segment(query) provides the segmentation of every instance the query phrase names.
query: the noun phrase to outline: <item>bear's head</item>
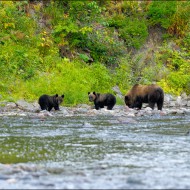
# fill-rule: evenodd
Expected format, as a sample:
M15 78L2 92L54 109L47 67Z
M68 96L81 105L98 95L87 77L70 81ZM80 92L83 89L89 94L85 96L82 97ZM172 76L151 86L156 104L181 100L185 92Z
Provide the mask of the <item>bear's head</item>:
M94 92L88 92L89 101L91 101L91 102L95 100L96 98L96 93Z
M64 94L60 96L59 97L57 93L55 96L56 100L56 102L59 106L63 101L64 97Z
M130 108L132 108L133 105L131 96L129 95L125 95L125 104Z

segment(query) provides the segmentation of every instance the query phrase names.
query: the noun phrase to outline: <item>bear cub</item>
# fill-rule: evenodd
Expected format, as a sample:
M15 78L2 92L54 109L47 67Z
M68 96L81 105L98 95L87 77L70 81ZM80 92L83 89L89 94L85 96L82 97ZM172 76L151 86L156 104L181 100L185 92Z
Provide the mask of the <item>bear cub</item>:
M59 105L63 102L64 96L64 94L60 96L58 96L58 94L51 96L45 94L41 96L40 97L38 101L39 104L42 110L46 110L51 111L52 107L53 108L56 110L60 110L59 107Z
M116 97L112 94L109 93L103 94L98 93L94 92L88 92L89 101L94 102L95 108L97 111L100 108L104 108L104 106L108 106L107 107L108 110L112 110L112 109L116 103Z
M133 86L125 96L125 104L130 108L136 108L141 109L143 103L148 103L149 107L153 109L156 103L157 105L158 110L162 110L164 99L164 92L162 88L155 84L147 85L143 85L137 84Z

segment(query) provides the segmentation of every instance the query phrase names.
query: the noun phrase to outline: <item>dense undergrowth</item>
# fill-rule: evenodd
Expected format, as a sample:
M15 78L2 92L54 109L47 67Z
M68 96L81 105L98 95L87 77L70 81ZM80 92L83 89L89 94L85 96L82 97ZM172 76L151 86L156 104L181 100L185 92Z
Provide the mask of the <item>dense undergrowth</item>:
M29 101L37 100L41 94L65 94L64 105L75 105L81 103L88 103L87 91L112 92L112 87L118 85L123 95L135 83L149 84L155 82L161 86L166 93L171 93L177 95L183 92L190 93L190 2L186 1L164 1L161 3L158 1L126 1L122 0L116 1L57 1L51 0L47 1L0 1L0 94L1 100L6 100L13 101L24 98ZM151 39L152 31L160 38L151 46L149 43ZM123 103L123 101L118 99L118 103ZM162 32L157 34L157 29Z

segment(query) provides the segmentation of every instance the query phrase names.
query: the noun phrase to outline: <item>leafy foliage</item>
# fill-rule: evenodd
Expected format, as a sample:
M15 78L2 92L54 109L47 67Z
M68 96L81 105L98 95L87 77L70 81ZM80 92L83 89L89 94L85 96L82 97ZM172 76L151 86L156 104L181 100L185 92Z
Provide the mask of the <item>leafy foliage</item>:
M15 94L19 94L19 96L30 100L38 99L39 95L46 93L47 94L56 94L54 93L63 94L64 92L66 99L65 97L64 105L74 105L78 103L88 103L87 92L90 91L97 91L102 92L111 91L110 86L111 82L111 78L108 71L107 71L106 67L99 63L94 64L89 67L77 61L75 63L65 60L60 60L53 69L51 73L47 72L40 72L33 80L29 80L21 85L18 83L15 84L13 89Z
M31 3L28 1L0 1L0 72L0 92L2 98L11 100L23 98L30 100L36 100L42 93L53 94L57 93L65 95L65 105L73 105L84 102L88 104L87 91L110 92L114 85L118 85L123 93L131 86L137 82L142 83L149 83L156 82L160 84L166 92L171 93L178 94L184 91L190 94L190 70L189 66L190 32L190 1L164 1L161 3L157 1L126 1L122 0L118 1L71 1L51 0L48 2L39 2ZM156 26L164 29L160 44L157 48L151 47L147 51L150 58L146 60L143 59L146 42L151 35L149 29ZM69 47L69 56L65 55L62 59L59 53L59 46ZM169 45L171 40L174 45Z
M161 79L160 80L160 84L164 86L166 86L165 91L170 92L171 92L174 94L179 94L184 91L188 93L189 95L190 79L190 69L189 54L185 52L182 53L165 47L161 52L162 53L158 53L158 61L164 61L164 64L167 69L167 75Z
M124 22L127 24L120 29L119 28L120 35L124 40L128 48L129 47L133 47L137 49L139 49L145 41L148 35L148 30L146 24L143 20L136 19L132 20L133 19L126 19L128 20Z
M190 16L190 2L188 1L163 1L161 4L160 1L153 1L153 4L152 2L148 11L148 15L149 19L151 25L156 25L160 24L163 28L167 29L169 34L176 35L177 37L181 37L184 36L188 29L189 20Z

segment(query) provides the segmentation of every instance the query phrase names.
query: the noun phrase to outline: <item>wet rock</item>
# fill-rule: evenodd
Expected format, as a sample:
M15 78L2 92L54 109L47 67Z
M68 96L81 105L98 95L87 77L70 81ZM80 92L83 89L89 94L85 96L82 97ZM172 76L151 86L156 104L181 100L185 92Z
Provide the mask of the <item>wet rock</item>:
M103 108L99 110L98 110L100 114L105 115L111 115L115 112L112 110L107 110L107 108Z
M130 117L135 117L135 114L133 113L128 113L127 116Z
M160 110L160 115L162 116L167 115L167 112L162 110L161 112Z
M90 105L84 104L79 104L75 107L79 108L83 108L90 109L92 107Z
M18 106L13 102L8 102L5 104L5 108L8 109L14 109Z
M187 99L187 95L184 91L181 95L181 98L185 100Z
M68 112L67 108L63 107L60 107L60 113L64 115L69 115L69 110Z
M170 101L169 103L169 107L175 107L176 104L175 101Z
M133 123L137 123L137 121L136 120L132 118L120 117L116 120L120 121L118 122L124 124Z
M34 103L33 105L33 103L29 103L24 100L18 100L16 103L17 107L22 110L33 112L35 112L39 109L39 105L38 107L35 106L38 106Z
M171 95L167 94L166 94L164 98L164 104L168 106L169 106L172 98Z
M86 108L79 108L74 112L76 113L80 113L78 114L82 113L83 113L83 114L88 112L90 110Z
M128 118L132 117L139 117L143 116L159 114L159 115L178 114L189 114L190 112L190 96L187 96L186 93L182 93L181 96L176 97L169 94L165 94L164 104L162 112L161 112L155 107L154 111L150 107L146 107L149 105L147 104L143 104L143 106L141 110L133 109L130 108L123 103L123 105L115 105L113 109L108 111L106 107L98 110L94 109L94 106L89 105L85 104L80 104L75 107L66 107L60 106L60 111L56 111L52 110L51 113L46 111L45 112L41 111L38 102L36 101L32 103L29 103L24 100L20 100L15 103L13 102L0 102L0 116L8 115L15 115L24 116L28 115L30 117L34 118L36 117L42 119L42 120L47 117L50 116L58 115L62 117L71 116L81 115L89 116L102 115L109 116L124 117ZM121 94L120 89L116 86L112 89L114 89L116 93Z
M174 114L173 115L177 114L177 110L175 109L170 109L172 110L168 110L168 114L172 114L170 115Z
M176 106L180 107L182 103L182 99L181 96L178 96L176 100Z
M147 112L152 111L152 108L148 107L147 106L144 110Z
M181 103L181 107L186 107L187 105L187 100L182 100Z
M118 86L117 85L113 87L112 90L117 94L122 96L122 94Z
M38 117L42 119L48 116L52 116L51 117L53 116L50 112L46 110L42 110L42 112L41 110L39 114L38 112Z
M140 111L135 115L138 117L144 116L144 112Z
M177 110L177 114L185 114L185 111L183 110Z
M116 96L120 98L120 99L124 99L124 97L121 92L118 86L117 85L115 86L111 89L115 92Z

